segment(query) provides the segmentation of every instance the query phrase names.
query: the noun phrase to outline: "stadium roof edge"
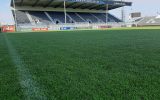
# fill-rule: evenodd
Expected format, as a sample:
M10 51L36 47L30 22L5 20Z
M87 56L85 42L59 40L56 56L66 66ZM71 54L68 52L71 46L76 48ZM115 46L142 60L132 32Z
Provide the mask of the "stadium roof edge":
M103 1L105 0L65 0L66 2L66 8L80 9L101 10L106 10L106 5L108 5L108 10L110 10L125 6L131 6L132 4L132 2L117 1L111 0ZM32 1L24 0L14 0L15 2L15 6L21 7L25 6L38 7L44 7L44 8L48 7L59 8L63 8L64 4L64 0L30 0ZM13 8L13 0L11 0L11 5Z

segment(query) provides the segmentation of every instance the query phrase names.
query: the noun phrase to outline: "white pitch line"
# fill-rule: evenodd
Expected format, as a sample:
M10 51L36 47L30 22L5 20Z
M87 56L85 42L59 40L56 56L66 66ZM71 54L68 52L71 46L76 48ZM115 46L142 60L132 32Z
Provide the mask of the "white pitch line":
M23 91L25 96L24 99L29 100L47 100L47 98L44 93L43 88L42 90L33 78L29 71L29 68L28 70L27 66L22 60L20 56L14 48L9 40L5 34L6 33L3 33L6 43L7 47L8 45L8 50L10 55L17 70L18 76L19 76L19 80L22 90Z

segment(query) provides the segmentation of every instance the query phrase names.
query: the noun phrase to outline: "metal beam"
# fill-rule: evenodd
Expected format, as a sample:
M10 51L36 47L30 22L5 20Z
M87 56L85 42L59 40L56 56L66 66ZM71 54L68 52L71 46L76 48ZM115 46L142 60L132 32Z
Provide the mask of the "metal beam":
M70 8L77 4L77 2L73 2L73 3L67 6L66 7L66 8Z
M108 11L109 10L116 9L116 8L123 7L123 6L118 5L120 6L113 6L109 7ZM105 10L105 7L104 9L102 8L100 9Z
M34 4L33 3L32 7L35 7L38 3L40 0L36 0Z
M24 0L21 0L20 5L20 6L24 6L23 5Z
M60 8L64 8L64 4L59 6ZM65 9L67 5L68 6L68 4L66 4L66 1L65 4Z
M108 10L110 10L121 7L122 6L114 6L108 5ZM105 5L101 7L96 9L97 10L106 10L106 6Z
M78 2L74 5L70 7L73 8L82 4Z
M82 4L81 4L78 6L73 7L73 9L74 9L84 6L82 5L86 5L86 3Z
M83 7L83 6L79 8L83 9L87 9L94 4L89 4L87 5Z
M60 3L54 6L54 8L55 8L59 7L63 5L63 2L60 2Z
M62 3L64 2L60 2L60 3L54 6L54 8L56 8L64 4Z
M11 0L11 4L10 4L12 8L13 6L13 0Z
M83 4L79 3L76 5L72 6L72 8L74 8Z
M87 4L84 5L84 4L81 6L77 8L83 9L81 8L86 8L87 6Z
M106 11L106 5L102 5L104 6L101 6L95 10L100 10L103 9L101 10L105 9Z
M54 1L56 0L51 0L49 1L48 2L45 6L44 4L44 8L50 6L48 5L52 4L53 1Z
M100 5L93 5L91 6L87 9L91 9L96 7Z

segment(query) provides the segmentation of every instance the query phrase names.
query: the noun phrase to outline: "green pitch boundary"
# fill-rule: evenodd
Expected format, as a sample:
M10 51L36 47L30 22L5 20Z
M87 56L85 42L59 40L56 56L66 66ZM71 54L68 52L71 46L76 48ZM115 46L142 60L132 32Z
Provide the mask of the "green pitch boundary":
M99 29L88 29L74 30L61 30L47 31L43 31L29 32L11 32L14 33L37 33L42 32L40 33L49 32L60 32L73 31L95 31L93 30L101 31L114 30L147 30L154 29L158 30L156 29L160 30L160 26L154 26L156 27L150 26L146 26L148 27L127 27L117 28L113 28ZM9 31L8 33L10 33Z

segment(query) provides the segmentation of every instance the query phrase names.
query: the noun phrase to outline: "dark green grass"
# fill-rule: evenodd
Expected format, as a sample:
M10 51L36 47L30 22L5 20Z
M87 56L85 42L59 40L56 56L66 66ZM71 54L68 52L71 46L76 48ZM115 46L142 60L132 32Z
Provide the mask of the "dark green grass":
M16 70L12 62L11 63L11 59L8 53L7 47L3 36L4 35L0 34L0 100L22 100L23 96L21 95L23 94L20 87L17 74L16 71Z
M54 99L61 100L127 100L160 100L160 30L111 30L107 31L82 31L60 32L38 33L28 33L22 34L18 33L12 34L6 34L19 54L23 59L25 64L28 65L28 68L33 76L35 81L44 89L46 97L50 100Z

